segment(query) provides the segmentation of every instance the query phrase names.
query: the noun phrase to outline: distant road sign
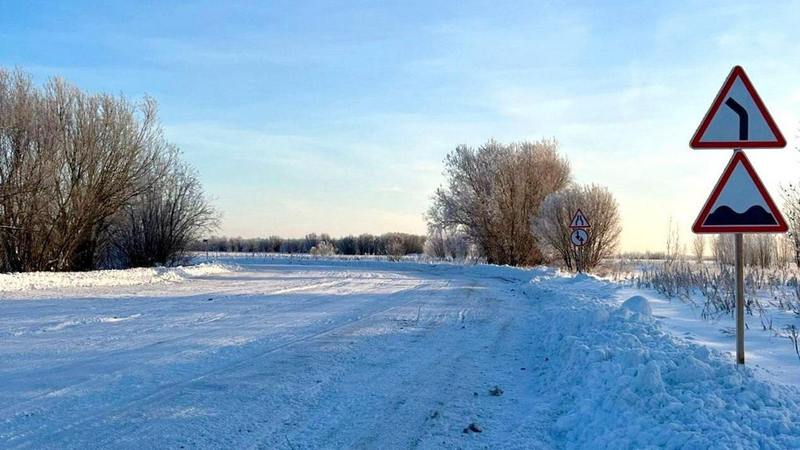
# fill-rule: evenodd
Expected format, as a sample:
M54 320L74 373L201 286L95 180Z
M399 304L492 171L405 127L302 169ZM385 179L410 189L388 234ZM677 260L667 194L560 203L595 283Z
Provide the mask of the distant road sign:
M736 151L731 159L692 227L695 233L785 232L788 228L787 224L743 151Z
M572 244L576 246L582 246L588 243L589 235L588 231L582 228L574 229L571 234L570 237Z
M787 142L741 66L734 66L690 142L691 147L697 149L769 148L784 148Z
M582 228L588 228L591 226L587 218L579 208L573 217L571 222L569 228L573 229Z

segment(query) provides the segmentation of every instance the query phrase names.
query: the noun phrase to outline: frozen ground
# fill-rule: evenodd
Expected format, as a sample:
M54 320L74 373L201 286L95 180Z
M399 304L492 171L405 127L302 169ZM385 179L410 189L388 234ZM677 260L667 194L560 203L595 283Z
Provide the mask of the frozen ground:
M800 392L796 386L779 383L760 370L737 369L722 348L672 332L674 322L639 314L641 306L619 306L632 291L587 276L565 277L545 268L529 271L497 267L356 261L270 260L237 260L238 267L186 273L176 279L141 283L107 282L109 274L81 284L53 283L0 292L0 448L648 448L800 448ZM463 432L474 421L483 432ZM656 316L663 315L664 307L653 301ZM496 385L503 395L489 394Z

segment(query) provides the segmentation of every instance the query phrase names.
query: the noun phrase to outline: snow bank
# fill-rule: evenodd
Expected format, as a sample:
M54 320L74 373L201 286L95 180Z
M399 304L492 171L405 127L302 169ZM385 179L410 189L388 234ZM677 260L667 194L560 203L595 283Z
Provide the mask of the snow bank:
M122 270L106 270L82 272L39 272L0 274L0 292L7 292L43 289L82 287L102 287L125 286L166 282L180 282L197 277L229 272L233 269L225 264L209 263L192 266L167 268L162 267L152 268L141 268Z
M628 299L623 303L621 307L631 312L639 314L643 316L652 316L652 309L647 298L640 295L634 295Z
M800 396L795 388L771 384L759 379L749 368L737 368L730 358L720 352L675 338L653 320L642 320L642 314L631 314L628 309L609 305L608 298L613 297L616 287L611 284L582 278L554 278L539 285L550 292L541 301L544 319L537 365L543 369L537 382L545 385L553 403L560 405L554 428L555 439L568 448L800 448ZM632 300L629 306L645 312L646 301ZM532 294L537 286L531 285Z

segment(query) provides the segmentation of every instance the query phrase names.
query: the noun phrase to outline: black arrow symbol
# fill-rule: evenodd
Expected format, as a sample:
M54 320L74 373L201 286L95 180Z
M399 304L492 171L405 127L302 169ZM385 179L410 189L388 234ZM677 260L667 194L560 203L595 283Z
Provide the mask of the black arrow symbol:
M738 115L739 119L739 140L744 141L748 140L748 114L745 108L737 102L731 97L726 100L725 104L730 108Z

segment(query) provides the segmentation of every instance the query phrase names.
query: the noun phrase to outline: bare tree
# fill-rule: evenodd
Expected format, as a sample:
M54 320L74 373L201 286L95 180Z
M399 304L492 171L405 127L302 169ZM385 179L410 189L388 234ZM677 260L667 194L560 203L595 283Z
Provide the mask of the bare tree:
M724 265L734 265L734 256L735 248L734 235L730 234L719 234L714 237L712 241L712 253L717 264L721 266Z
M704 235L696 234L692 242L692 247L695 260L698 264L702 263L705 254L706 240Z
M155 102L148 98L135 105L124 98L101 94L87 94L59 79L53 79L41 89L34 88L28 75L0 70L0 269L6 271L59 270L85 270L97 267L106 256L111 245L111 231L120 212L152 189L154 184L165 175L167 167L157 163L170 150L157 119ZM159 167L165 168L162 174L153 172Z
M752 266L758 266L764 268L772 267L775 261L776 245L775 236L771 234L757 234L753 235L745 235L744 248L746 264Z
M745 234L743 241L743 258L745 265L766 268L772 267L782 259L786 259L791 251L783 238L784 243L779 244L780 241L772 234ZM733 265L735 262L735 239L733 234L720 234L715 237L712 242L712 253L717 264L722 265Z
M402 256L406 254L406 249L402 239L398 237L393 237L386 242L385 247L385 253L393 260L399 260Z
M788 268L790 264L792 264L794 260L794 250L791 237L784 234L776 236L775 257L776 265L781 268Z
M565 267L581 271L593 268L604 258L613 254L618 244L621 228L617 202L607 188L596 185L573 185L563 190L550 194L543 203L536 217L532 231L544 252L561 260ZM590 238L587 244L577 247L572 244L570 237L572 231L569 227L572 217L578 208L588 217L591 225Z
M678 261L682 261L684 257L685 249L681 244L680 226L670 217L668 221L668 230L666 245L665 260L667 264L672 264Z
M111 230L113 246L112 258L107 265L130 267L161 265L173 265L185 263L189 258L185 252L192 241L199 239L200 234L214 228L218 222L218 216L214 209L205 200L199 180L190 168L179 160L177 149L173 149L152 167L153 180L149 188L126 205L116 217ZM255 244L252 240L245 240L242 246L245 251L256 252Z
M532 212L537 211L547 195L565 187L570 179L570 170L568 162L558 154L558 146L555 140L545 140L504 145L492 140L476 149L462 145L446 156L445 165L448 186L437 189L427 219L430 227L453 231L463 231L479 247L490 263L518 265L530 265L542 262L542 256L531 233Z
M426 255L437 258L457 260L462 260L470 257L470 243L468 237L464 233L457 231L451 231L434 228L429 231L428 237L425 242L424 251Z
M309 253L314 256L331 256L335 254L336 250L333 244L326 240L321 240L314 246L310 247Z
M790 184L782 189L784 203L783 211L786 217L789 227L788 235L793 251L793 260L796 266L800 268L800 186L794 184Z

